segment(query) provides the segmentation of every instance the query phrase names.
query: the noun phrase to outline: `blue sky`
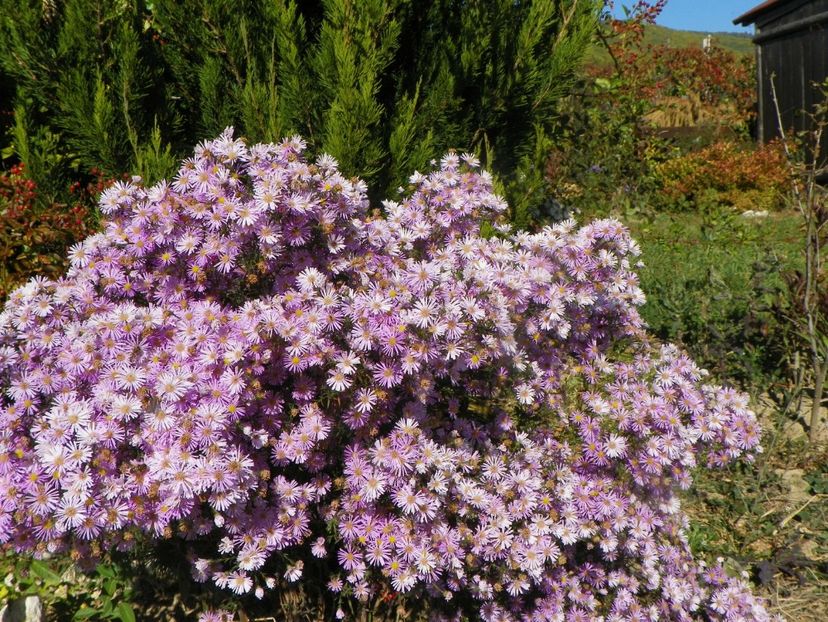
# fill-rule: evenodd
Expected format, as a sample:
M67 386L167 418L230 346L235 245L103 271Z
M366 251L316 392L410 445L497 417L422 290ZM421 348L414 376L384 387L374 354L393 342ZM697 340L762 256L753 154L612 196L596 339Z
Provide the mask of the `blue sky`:
M762 2L764 0L667 0L666 7L656 22L664 26L677 29L715 32L719 31L738 32L752 32L752 26L747 29L733 25L732 20ZM634 0L617 0L617 4L633 5Z

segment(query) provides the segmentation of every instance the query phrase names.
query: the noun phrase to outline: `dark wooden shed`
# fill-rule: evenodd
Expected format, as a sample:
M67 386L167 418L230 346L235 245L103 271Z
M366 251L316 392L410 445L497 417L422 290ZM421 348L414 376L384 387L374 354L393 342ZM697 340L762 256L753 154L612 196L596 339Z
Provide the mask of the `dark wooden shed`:
M747 26L755 23L754 42L756 46L758 81L758 139L763 142L779 135L777 117L771 89L771 77L775 85L784 128L800 131L808 128L808 119L801 111L811 111L821 96L813 84L823 82L828 76L828 0L768 0L735 19L733 23ZM828 135L820 148L823 154L828 154Z

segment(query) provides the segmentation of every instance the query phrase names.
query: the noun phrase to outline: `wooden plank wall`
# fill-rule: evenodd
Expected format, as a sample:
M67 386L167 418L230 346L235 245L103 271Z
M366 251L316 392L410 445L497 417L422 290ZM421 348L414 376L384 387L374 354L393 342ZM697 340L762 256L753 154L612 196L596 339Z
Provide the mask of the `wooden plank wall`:
M802 131L810 127L809 118L802 114L803 110L811 111L820 98L819 91L813 86L813 82L823 82L828 75L828 20L822 19L812 24L801 24L805 20L828 13L828 0L814 0L804 3L789 3L787 12L770 14L757 23L760 112L759 139L765 141L779 135L776 111L773 103L770 83L773 76L785 130ZM828 156L828 136L824 136L821 151L824 156Z

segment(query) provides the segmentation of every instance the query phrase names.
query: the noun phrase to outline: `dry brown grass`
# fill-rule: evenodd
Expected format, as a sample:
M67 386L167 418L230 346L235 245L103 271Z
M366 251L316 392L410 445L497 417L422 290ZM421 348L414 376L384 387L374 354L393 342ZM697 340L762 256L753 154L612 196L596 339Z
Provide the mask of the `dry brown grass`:
M747 572L759 594L766 598L773 612L783 615L788 622L828 622L828 442L808 444L803 430L793 415L787 416L766 404L760 412L766 432L763 441L765 451L753 466L732 468L720 474L702 473L685 507L691 519L691 543L698 554L709 558L724 557L731 569Z

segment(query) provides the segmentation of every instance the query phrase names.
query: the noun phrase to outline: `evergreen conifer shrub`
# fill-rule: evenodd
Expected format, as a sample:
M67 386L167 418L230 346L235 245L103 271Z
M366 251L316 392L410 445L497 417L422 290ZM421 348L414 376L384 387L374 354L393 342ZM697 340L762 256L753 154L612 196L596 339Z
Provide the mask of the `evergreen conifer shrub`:
M450 148L476 152L502 183L518 224L535 218L545 198L544 164L549 150L555 103L567 90L596 25L600 4L591 0L552 0L517 2L510 0L273 0L265 3L236 0L157 0L151 3L112 0L63 0L49 4L34 0L0 0L0 82L13 93L7 109L16 113L10 136L13 149L41 188L64 188L66 179L95 166L111 176L133 171L152 181L172 173L178 156L186 154L201 137L214 136L231 123L250 141L273 141L296 132L305 136L313 153L329 153L338 159L344 175L364 178L373 199L379 199L405 182L409 171L422 168Z

